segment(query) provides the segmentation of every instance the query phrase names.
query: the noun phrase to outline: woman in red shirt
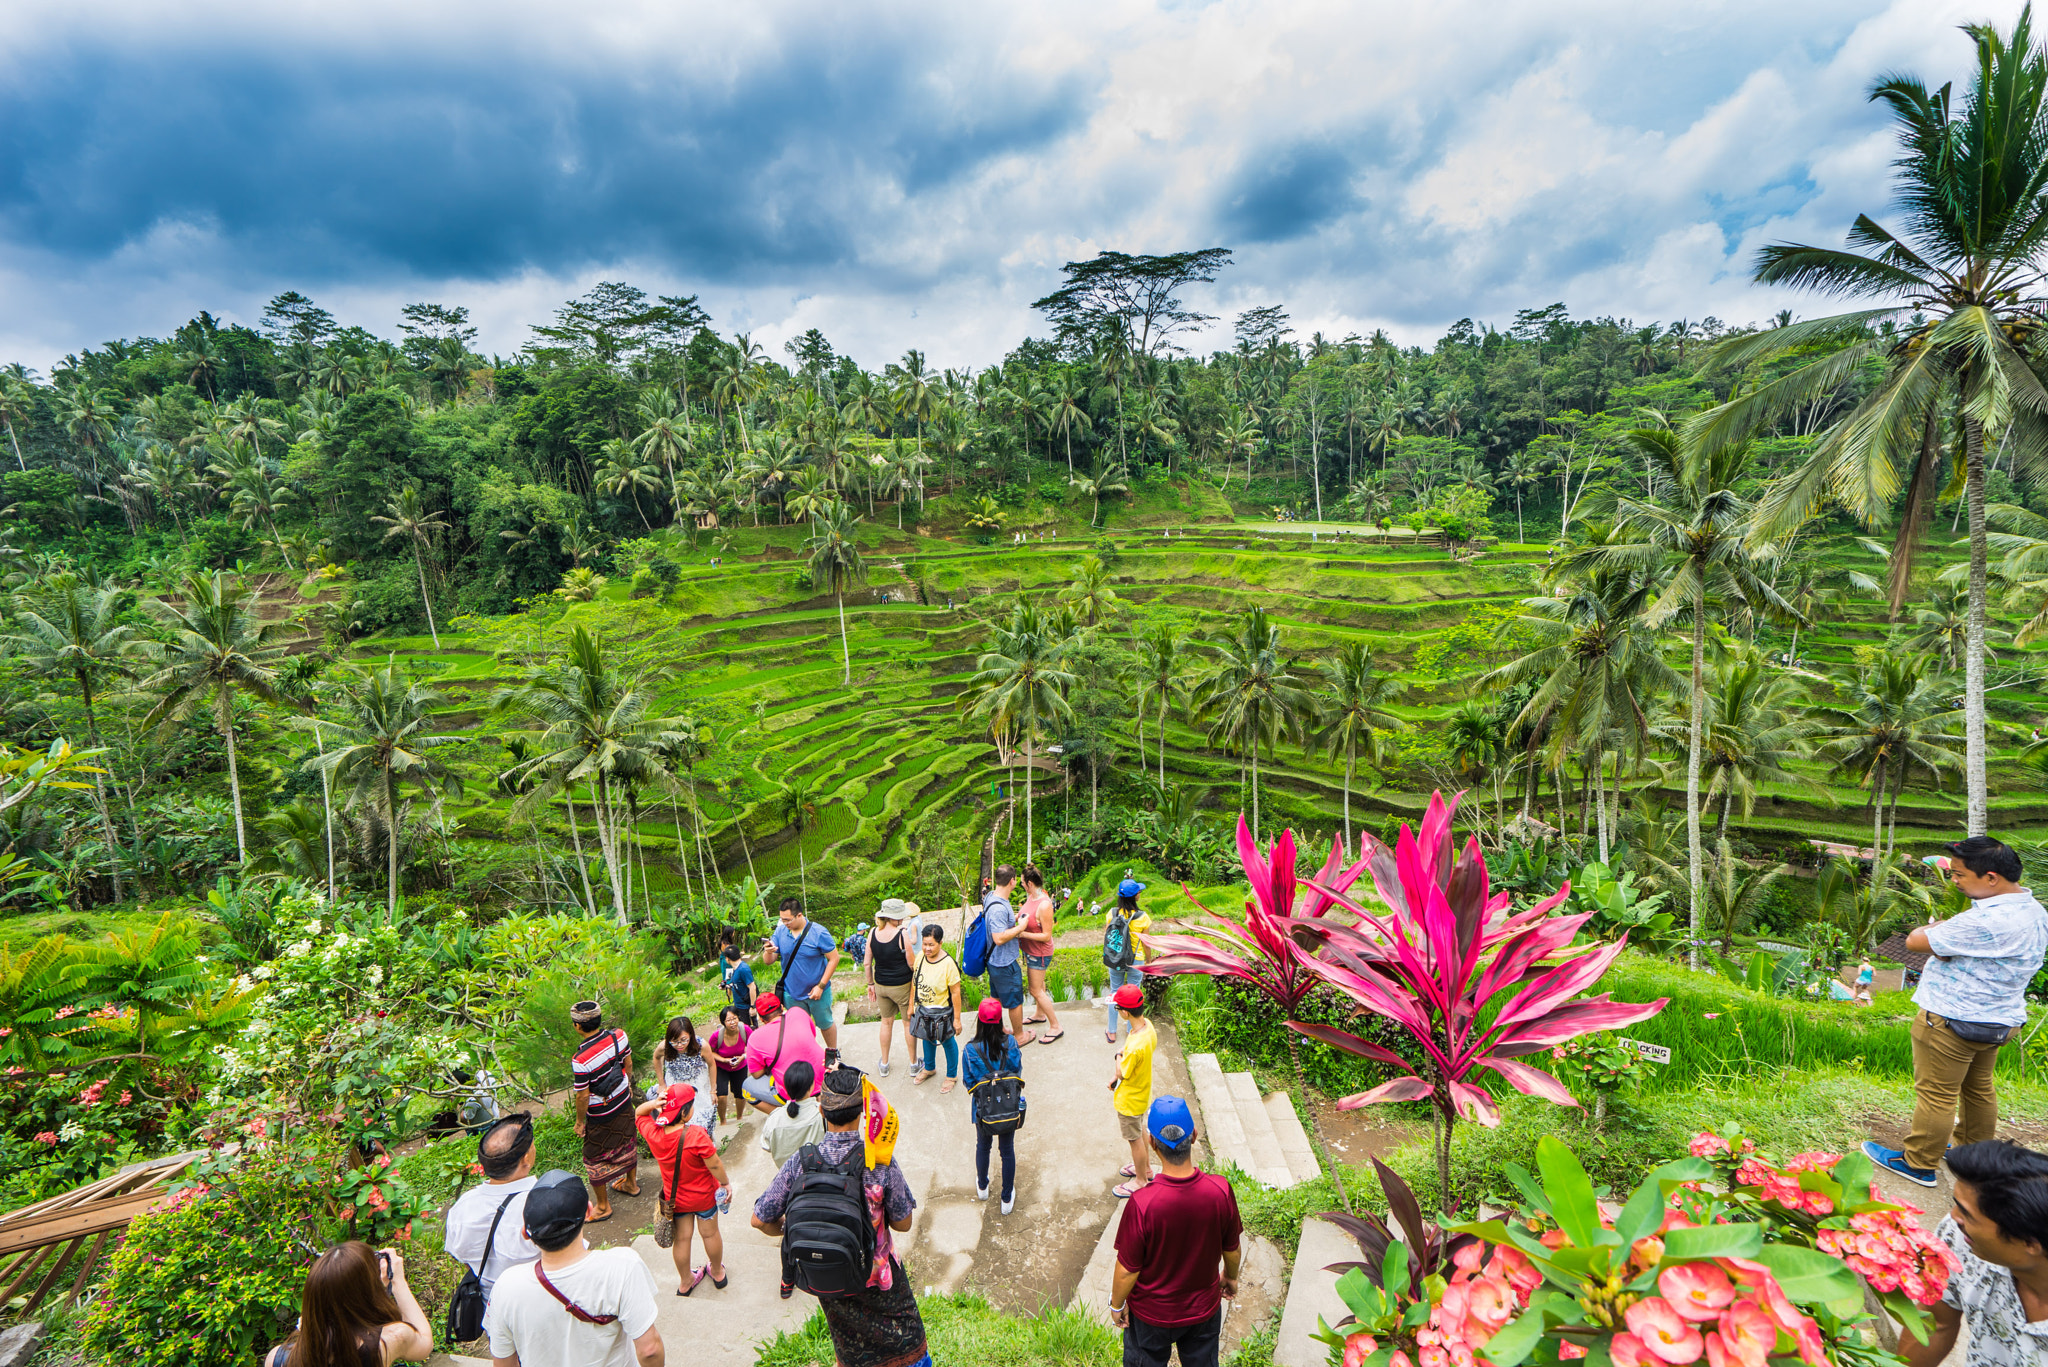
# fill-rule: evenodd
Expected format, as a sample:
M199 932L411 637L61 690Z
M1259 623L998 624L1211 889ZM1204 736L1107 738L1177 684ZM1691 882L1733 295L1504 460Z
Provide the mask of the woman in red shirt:
M691 1222L676 1226L672 1252L680 1281L678 1296L689 1296L707 1276L716 1288L723 1290L728 1284L718 1220L721 1202L730 1202L730 1184L713 1140L701 1126L688 1123L695 1100L695 1089L688 1084L671 1084L661 1099L643 1103L634 1110L636 1125L656 1160L664 1200L673 1220ZM693 1228L703 1241L708 1262L692 1271L689 1262Z

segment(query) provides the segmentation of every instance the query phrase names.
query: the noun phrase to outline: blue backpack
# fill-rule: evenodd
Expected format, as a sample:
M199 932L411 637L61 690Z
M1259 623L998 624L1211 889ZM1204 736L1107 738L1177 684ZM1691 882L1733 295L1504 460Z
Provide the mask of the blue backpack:
M987 902L983 903L983 913L968 930L963 941L960 964L962 974L967 977L979 977L987 971L989 956L993 947L987 921Z

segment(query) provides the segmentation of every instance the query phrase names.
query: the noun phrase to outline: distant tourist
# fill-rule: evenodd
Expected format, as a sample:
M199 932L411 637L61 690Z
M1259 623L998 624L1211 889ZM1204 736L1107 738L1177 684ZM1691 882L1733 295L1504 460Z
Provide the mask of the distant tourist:
M1108 1000L1106 1030L1107 1042L1116 1043L1119 1028L1117 990L1126 985L1142 986L1141 965L1149 955L1140 938L1152 927L1150 917L1141 910L1138 898L1146 886L1127 874L1119 884L1117 905L1107 914L1102 952L1103 963L1108 971Z
M1038 1036L1023 1025L1024 977L1021 948L1017 942L1024 930L1009 899L1019 876L1014 866L1004 864L994 870L992 885L982 900L983 915L987 918L991 948L988 955L987 974L990 991L1008 1012L1011 1031L1021 1046L1033 1043Z
M633 1123L630 1043L625 1030L604 1027L600 1005L592 999L574 1004L570 1017L583 1041L571 1060L576 1132L582 1139L582 1156L595 1198L587 1220L596 1223L611 1219L610 1192L615 1188L622 1196L637 1196L638 1137Z
M718 1220L721 1203L730 1205L730 1184L711 1135L692 1119L697 1093L691 1084L671 1083L661 1099L647 1101L635 1109L636 1123L655 1159L661 1183L661 1206L656 1219L665 1213L671 1221L672 1255L679 1277L678 1296L689 1297L706 1278L719 1290L725 1289L728 1281ZM702 1238L707 1262L692 1271L690 1259L694 1236Z
M426 1361L433 1353L433 1333L406 1278L403 1258L396 1248L373 1252L366 1243L351 1240L334 1246L317 1257L308 1270L297 1331L265 1358L266 1367L388 1367L396 1361Z
M1156 1030L1146 1017L1143 989L1133 982L1117 989L1112 1001L1131 1018L1131 1032L1116 1057L1116 1074L1110 1085L1121 1135L1130 1147L1133 1161L1119 1172L1128 1181L1113 1188L1113 1194L1125 1200L1144 1188L1151 1181L1150 1150L1146 1142L1143 1119L1151 1102L1153 1062L1157 1039Z
M1046 978L1053 961L1056 905L1046 889L1042 872L1034 865L1026 865L1022 875L1026 895L1021 917L1019 941L1022 946L1027 977L1027 988L1041 1015L1024 1017L1024 1025L1043 1024L1049 1026L1049 1031L1038 1038L1044 1044L1054 1043L1064 1034L1046 985Z
M1867 1006L1873 1004L1874 966L1868 958L1860 960L1855 979L1855 993L1854 1000L1859 1004Z
M783 975L775 993L787 1009L808 1013L825 1042L825 1066L829 1069L838 1063L838 1030L834 1016L832 978L840 957L840 946L830 930L806 918L799 898L789 896L782 899L778 908L780 923L767 944L771 962L780 961Z
M774 1104L757 1104L756 1108L768 1116L762 1128L760 1146L772 1156L778 1168L806 1145L817 1142L824 1133L824 1125L815 1094L816 1076L812 1064L800 1061L790 1065L783 1079L787 1101Z
M894 1248L893 1235L909 1232L916 1203L899 1164L879 1152L872 1153L861 1122L868 1107L859 1071L844 1067L827 1075L820 1104L828 1132L813 1151L812 1167L801 1153L786 1163L754 1206L752 1224L770 1237L785 1238L784 1275L814 1292L828 1287L844 1292L819 1299L838 1362L848 1367L929 1367L930 1359L913 1289ZM789 1257L787 1241L813 1231L815 1243L831 1242L845 1251L846 1257L795 1268ZM839 1186L856 1179L865 1205L873 1243L845 1241L849 1211Z
M943 949L944 929L939 923L928 923L922 929L923 952L914 971L913 983L916 1012L911 1033L922 1043L922 1069L914 1074L913 1083L921 1083L935 1075L937 1050L943 1045L947 1067L947 1079L940 1091L951 1092L958 1076L959 1047L957 1037L960 1031L962 1010L961 975L957 963Z
M709 1129L713 1126L714 1093L711 1066L703 1056L703 1050L690 1017L676 1015L667 1022L664 1039L655 1052L657 1082L650 1084L649 1100L679 1083L692 1088L694 1103L690 1123Z
M497 1278L510 1266L535 1259L540 1251L524 1235L524 1199L535 1183L533 1172L536 1156L531 1115L522 1112L493 1121L478 1141L479 1163L486 1181L462 1193L449 1207L445 1219L443 1250L477 1274L487 1303Z
M526 1201L527 1236L541 1249L538 1260L513 1268L501 1278L485 1321L491 1353L498 1364L516 1363L518 1367L665 1367L665 1348L656 1323L655 1285L651 1274L636 1252L627 1246L591 1250L582 1236L589 1202L582 1180L567 1171L551 1170L541 1176Z
M1125 1367L1165 1367L1176 1349L1181 1367L1217 1367L1224 1297L1235 1297L1241 1261L1241 1222L1234 1192L1223 1177L1201 1172L1193 1163L1194 1125L1186 1100L1168 1095L1151 1102L1144 1120L1148 1143L1161 1162L1160 1176L1131 1198L1118 1228L1109 1307L1113 1324L1123 1330Z
M885 898L878 909L874 933L869 939L867 964L868 994L879 1014L878 1072L882 1076L890 1075L892 1040L900 1019L905 1041L905 1050L915 1068L915 1048L908 1030L914 1010L911 1000L912 964L919 951L919 939L908 927L920 908L899 898Z
M1969 1343L1959 1367L2028 1367L2040 1361L2048 1301L2048 1156L2007 1141L1987 1141L1953 1148L1944 1156L1955 1180L1952 1211L1934 1231L1958 1260L1941 1301L1929 1307L1933 1332L1925 1344L1906 1330L1899 1335L1899 1351L1911 1367L1937 1367L1951 1356L1962 1326L1968 1325Z
M716 1072L716 1119L721 1122L726 1118L727 1100L731 1100L732 1117L736 1123L743 1118L746 1101L743 1088L746 1077L745 1054L750 1031L737 1008L729 1003L720 1011L720 1026L710 1040L709 1048Z
M1920 1009L1912 1025L1915 1107L1903 1151L1866 1141L1861 1148L1871 1160L1922 1186L1936 1186L1936 1167L1957 1127L1958 1102L1961 1110L1960 1145L1978 1144L1996 1136L1998 1109L1994 1075L1997 1050L2027 1022L2025 991L2048 951L2048 912L2018 880L2023 874L2020 858L2010 847L1986 835L1946 845L1951 857L1937 862L1955 886L1973 901L1972 908L1944 921L1916 928L1907 936L1907 948L1929 955L1912 1001Z
M822 1073L826 1047L811 1018L802 1012L786 1012L779 997L770 992L756 999L761 1022L750 1034L745 1059L748 1077L743 1086L743 1095L752 1102L775 1103L783 1095L784 1077L789 1066L798 1061L809 1063L815 1072Z
M739 1011L741 1022L750 1027L755 1023L755 1002L757 987L752 967L737 951L735 934L727 932L721 944L719 964L723 986L730 1004Z
M985 1103L994 1097L994 1084L1002 1075L1021 1076L1021 1057L1014 1039L1004 1031L1000 1005L992 998L984 998L978 1009L978 1030L963 1052L962 1064L976 1131L976 1162L977 1200L988 1200L990 1192L990 1147L998 1149L1001 1161L1001 1212L1009 1215L1014 1205L1016 1157L1014 1144L1018 1123L984 1123Z

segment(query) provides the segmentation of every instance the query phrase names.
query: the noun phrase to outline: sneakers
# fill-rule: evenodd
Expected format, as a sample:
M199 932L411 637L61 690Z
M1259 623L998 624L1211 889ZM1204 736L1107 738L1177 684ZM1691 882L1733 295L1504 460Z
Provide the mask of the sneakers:
M1901 1151L1884 1147L1872 1141L1865 1141L1861 1146L1862 1153L1874 1163L1905 1179L1925 1188L1935 1188L1938 1182L1937 1170L1915 1168L1907 1164Z
M990 1188L986 1186L982 1186L977 1188L976 1199L984 1202L989 1199L990 1192Z
M1003 1199L1000 1208L1001 1214L1006 1215L1012 1212L1015 1199L1013 1194Z
M878 1063L878 1071L881 1076L889 1076L891 1068L891 1064L887 1061L883 1061Z

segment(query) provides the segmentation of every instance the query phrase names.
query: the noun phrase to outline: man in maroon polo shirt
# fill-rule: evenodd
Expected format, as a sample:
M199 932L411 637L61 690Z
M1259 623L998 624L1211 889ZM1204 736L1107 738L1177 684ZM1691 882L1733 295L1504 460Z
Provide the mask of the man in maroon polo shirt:
M1145 1118L1149 1142L1161 1165L1157 1177L1128 1200L1115 1241L1116 1264L1109 1303L1113 1324L1123 1330L1124 1367L1166 1367L1176 1346L1181 1367L1217 1367L1223 1297L1235 1297L1240 1263L1241 1222L1233 1190L1223 1177L1201 1172L1193 1163L1194 1126L1188 1104L1179 1097L1163 1096L1153 1100Z

